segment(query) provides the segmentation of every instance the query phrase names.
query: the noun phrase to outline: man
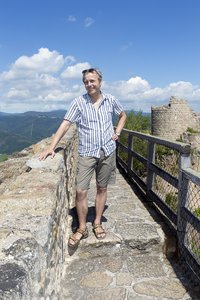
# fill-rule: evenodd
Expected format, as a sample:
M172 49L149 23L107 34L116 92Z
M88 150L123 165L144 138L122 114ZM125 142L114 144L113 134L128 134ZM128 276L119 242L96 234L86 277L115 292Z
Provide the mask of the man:
M77 98L73 101L60 126L57 131L49 148L40 155L39 159L43 160L49 155L54 156L56 146L60 140L68 130L72 122L77 124L79 139L79 155L77 171L76 185L76 207L79 223L79 227L74 234L71 235L68 242L68 246L72 248L77 247L81 239L88 237L88 232L86 224L86 219L88 211L87 195L91 179L95 170L96 173L96 179L97 191L95 203L96 216L93 225L93 231L97 239L105 239L106 233L101 223L101 218L104 210L107 197L107 187L110 178L116 166L116 160L115 156L116 142L123 128L126 119L126 115L121 106L114 96L107 94L101 92L102 75L99 70L92 68L83 71L83 80L87 93ZM116 132L114 132L112 120L114 115L119 116Z

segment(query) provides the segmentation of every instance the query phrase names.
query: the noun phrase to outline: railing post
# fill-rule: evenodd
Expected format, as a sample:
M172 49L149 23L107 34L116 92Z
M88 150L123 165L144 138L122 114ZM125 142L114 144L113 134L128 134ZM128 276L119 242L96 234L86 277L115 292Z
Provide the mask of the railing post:
M154 142L148 141L148 146L147 163L147 191L146 193L147 201L150 201L150 197L148 197L149 195L149 191L152 190L153 186L154 178L154 173L151 168L151 164L154 163L155 163L155 146Z
M185 207L187 199L188 191L189 180L184 176L182 168L186 169L190 167L191 160L190 159L190 153L185 154L181 153L180 152L179 163L179 169L178 188L178 199L177 218L177 237L179 245L179 249L181 249L181 245L183 245L185 237L186 231L187 222L184 219L181 214L181 211L182 207Z
M131 153L132 148L133 150L133 146L134 140L133 142L133 137L129 132L128 139L128 164L127 168L128 166L127 171L129 175L130 173L130 171L132 167L133 157Z

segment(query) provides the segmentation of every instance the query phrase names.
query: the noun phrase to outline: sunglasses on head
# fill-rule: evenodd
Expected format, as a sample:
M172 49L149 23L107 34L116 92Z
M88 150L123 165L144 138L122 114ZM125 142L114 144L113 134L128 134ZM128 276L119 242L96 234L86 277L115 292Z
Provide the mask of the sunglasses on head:
M102 75L100 71L94 68L88 68L90 69L86 69L82 71L82 73L83 75L87 73L91 73L95 72L100 76L98 77L102 78Z

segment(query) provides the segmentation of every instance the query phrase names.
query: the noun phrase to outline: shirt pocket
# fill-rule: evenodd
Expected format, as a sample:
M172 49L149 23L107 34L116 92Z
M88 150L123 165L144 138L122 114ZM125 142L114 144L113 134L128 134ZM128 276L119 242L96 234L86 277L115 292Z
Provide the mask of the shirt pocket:
M102 116L102 121L106 123L111 122L112 122L113 110L111 105L104 105L106 106L102 107L102 111L101 118Z

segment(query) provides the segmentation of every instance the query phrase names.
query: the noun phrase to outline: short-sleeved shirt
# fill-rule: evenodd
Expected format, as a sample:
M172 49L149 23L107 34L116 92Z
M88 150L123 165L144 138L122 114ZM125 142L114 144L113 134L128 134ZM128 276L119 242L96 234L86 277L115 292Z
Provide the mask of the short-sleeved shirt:
M123 110L122 106L114 96L107 94L101 93L101 100L98 108L95 108L88 93L74 99L71 104L67 113L66 113L64 118L72 123L76 123L78 128L79 142L79 156L85 156L100 157L100 152L102 148L106 156L110 155L116 148L116 142L112 140L112 136L114 132L113 124L113 120L114 116L119 116Z

